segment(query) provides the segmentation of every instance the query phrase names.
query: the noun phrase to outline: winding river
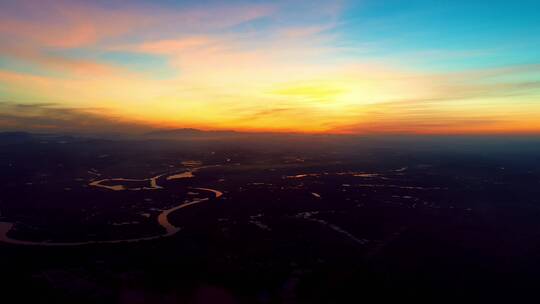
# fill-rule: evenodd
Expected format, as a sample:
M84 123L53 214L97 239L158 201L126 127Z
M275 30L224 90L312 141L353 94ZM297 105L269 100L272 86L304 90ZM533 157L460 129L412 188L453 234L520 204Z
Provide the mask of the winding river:
M157 218L159 225L164 228L165 232L158 235L137 238L125 239L94 241L68 242L34 241L31 241L15 239L8 236L15 223L7 222L0 222L0 242L18 245L49 246L76 246L96 244L107 244L130 243L154 240L172 236L179 232L181 228L172 224L169 220L169 215L175 211L211 200L209 198L194 198L193 200L184 202L174 207L161 211ZM161 189L162 187L157 184L157 179L166 174L162 174L145 180L150 180L152 187L128 189L122 185L108 186L101 184L106 181L135 181L132 179L117 178L100 180L91 182L89 185L104 188L115 191L128 190L146 190ZM221 191L209 188L192 188L190 189L210 192L216 199L224 195ZM202 167L198 167L184 173L184 177L193 177L193 172L202 169ZM135 180L139 182L144 180Z

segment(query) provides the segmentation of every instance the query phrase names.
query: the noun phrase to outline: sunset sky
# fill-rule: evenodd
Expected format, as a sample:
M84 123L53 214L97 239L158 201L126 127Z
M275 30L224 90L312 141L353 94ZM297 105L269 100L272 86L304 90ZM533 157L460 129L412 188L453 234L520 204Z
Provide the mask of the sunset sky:
M426 133L430 134L497 133L540 133L540 5L539 1L386 1L382 0L336 1L124 1L0 0L0 129L42 131L134 131L171 128L223 129L227 130L332 133Z

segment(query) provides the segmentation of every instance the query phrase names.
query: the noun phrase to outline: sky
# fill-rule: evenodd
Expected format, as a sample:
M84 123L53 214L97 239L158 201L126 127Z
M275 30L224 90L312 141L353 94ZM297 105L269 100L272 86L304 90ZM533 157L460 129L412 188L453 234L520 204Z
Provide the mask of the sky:
M383 0L335 1L183 1L163 0L155 1L0 0L0 130L22 130L48 132L139 132L152 129L193 128L216 130L365 134L540 134L540 1L453 1L431 0L389 1Z

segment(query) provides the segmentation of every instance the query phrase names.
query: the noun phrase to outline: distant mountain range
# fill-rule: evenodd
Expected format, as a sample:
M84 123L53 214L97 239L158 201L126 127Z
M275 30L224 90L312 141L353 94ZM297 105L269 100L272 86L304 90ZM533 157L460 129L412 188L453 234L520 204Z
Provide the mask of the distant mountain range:
M321 135L310 134L294 133L266 132L243 132L231 130L203 130L191 128L182 128L178 129L159 130L146 133L144 137L148 139L221 139L226 139L255 138L253 137L263 138L278 137L282 138L299 137L297 136L306 137L320 137Z
M145 134L145 136L152 137L160 137L183 136L205 136L203 137L210 136L232 136L232 135L236 136L244 134L251 134L247 133L238 132L230 130L209 130L209 131L191 128L181 128L179 129L175 129L159 130L150 132Z

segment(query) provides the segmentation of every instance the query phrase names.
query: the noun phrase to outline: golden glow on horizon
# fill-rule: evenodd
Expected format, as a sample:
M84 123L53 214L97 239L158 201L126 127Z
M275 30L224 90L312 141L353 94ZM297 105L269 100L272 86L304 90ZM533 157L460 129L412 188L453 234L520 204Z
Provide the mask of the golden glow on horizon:
M364 73L344 71L322 71L320 75L311 80L294 77L287 82L286 73L277 81L271 76L281 67L271 65L254 71L239 71L218 69L205 80L183 76L177 79L154 80L117 71L110 73L87 71L90 75L69 79L58 79L5 72L0 72L0 82L8 84L7 91L22 101L38 98L44 102L69 102L74 108L97 109L126 121L132 120L162 128L194 127L205 129L232 129L248 131L291 131L295 132L376 133L394 132L419 133L534 132L540 130L538 115L540 108L533 97L521 96L512 97L512 101L519 102L520 107L516 107L505 97L483 97L484 91L469 85L457 86L447 79L440 79L436 82L420 75L402 79L400 72L385 72L374 78L370 72ZM25 90L30 86L32 91Z

